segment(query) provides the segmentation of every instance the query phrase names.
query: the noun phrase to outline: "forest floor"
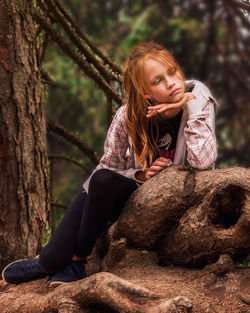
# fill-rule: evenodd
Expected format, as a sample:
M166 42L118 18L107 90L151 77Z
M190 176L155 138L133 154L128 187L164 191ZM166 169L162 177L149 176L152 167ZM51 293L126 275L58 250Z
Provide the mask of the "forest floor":
M192 313L250 313L250 268L236 268L233 272L225 274L224 276L218 276L212 273L205 273L204 270L196 269L189 269L182 267L171 266L167 267L152 265L152 262L146 257L144 261L127 264L125 259L111 272L114 274L135 284L139 285L159 294L164 298L173 298L179 296L183 296L189 299L193 305ZM49 279L45 278L18 285L10 285L0 280L0 288L1 296L6 295L11 304L11 299L24 296L30 293L34 296L41 297L53 291L49 286ZM108 313L114 311L107 309L98 310L98 313ZM9 312L1 309L0 303L0 312ZM24 312L20 306L20 310L14 312ZM88 310L85 312L94 312Z
M193 304L193 313L250 313L250 305L248 305L241 300L241 297L247 295L250 299L250 269L238 269L233 272L220 277L212 273L206 274L201 270L188 269L180 267L147 267L144 268L140 266L138 267L121 269L115 273L119 276L132 282L147 288L152 291L162 294L165 298L173 298L177 296L183 296L189 299Z

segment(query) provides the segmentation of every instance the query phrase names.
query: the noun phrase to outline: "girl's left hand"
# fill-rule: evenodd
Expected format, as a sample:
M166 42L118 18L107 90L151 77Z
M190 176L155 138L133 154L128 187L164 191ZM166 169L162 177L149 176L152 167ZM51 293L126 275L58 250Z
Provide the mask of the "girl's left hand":
M169 110L179 110L184 107L187 101L197 98L191 93L187 92L188 93L184 93L184 97L179 101L174 103L163 103L153 106L148 107L148 111L147 118L150 118L155 115L165 112Z

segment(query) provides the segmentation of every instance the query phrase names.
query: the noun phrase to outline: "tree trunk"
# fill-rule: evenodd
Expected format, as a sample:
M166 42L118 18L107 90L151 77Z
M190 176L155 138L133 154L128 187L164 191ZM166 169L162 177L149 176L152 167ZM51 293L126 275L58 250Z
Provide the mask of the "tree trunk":
M30 11L30 2L24 0L0 1L0 54L1 58L0 71L1 86L0 91L0 208L0 268L14 259L34 256L40 248L43 230L49 204L48 191L47 155L46 138L46 129L44 109L41 99L41 84L37 53L35 27Z

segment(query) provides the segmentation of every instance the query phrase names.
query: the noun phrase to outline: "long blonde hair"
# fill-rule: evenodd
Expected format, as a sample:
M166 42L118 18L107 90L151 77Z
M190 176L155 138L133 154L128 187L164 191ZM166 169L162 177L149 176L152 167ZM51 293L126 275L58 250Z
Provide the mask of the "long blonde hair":
M157 60L164 64L174 67L183 80L185 80L183 72L171 53L162 46L152 42L140 43L136 48L133 48L123 70L123 90L127 93L126 102L126 124L127 130L132 140L133 148L138 161L144 171L151 164L158 151L157 140L158 142L159 130L156 115L149 119L146 116L149 104L144 95L147 85L143 71L144 62L149 58ZM156 131L156 136L154 139L154 127Z

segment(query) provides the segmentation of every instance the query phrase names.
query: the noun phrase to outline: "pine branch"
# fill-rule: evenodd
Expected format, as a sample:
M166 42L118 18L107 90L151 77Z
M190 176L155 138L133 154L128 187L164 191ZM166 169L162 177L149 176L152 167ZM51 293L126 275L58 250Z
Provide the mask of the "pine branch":
M69 89L69 86L65 85L67 84L60 83L56 83L53 78L50 74L50 73L45 70L42 67L40 70L41 75L42 83L47 84L54 87L58 88Z
M67 209L69 208L65 205L54 202L51 202L50 205L54 207L65 209Z
M94 165L97 165L99 162L95 152L89 147L83 143L82 142L79 137L75 135L71 132L70 131L65 129L64 127L53 121L49 121L47 124L47 127L48 131L51 131L62 137L68 141L72 143L81 151L90 158Z
M100 57L103 60L104 64L108 64L114 72L121 75L121 70L119 66L118 66L114 63L112 61L109 57L103 54L94 44L88 37L78 26L74 21L71 16L62 5L59 0L54 0L57 6L63 14L65 17L70 23L75 30L78 35L84 40L94 53Z
M45 70L42 68L40 71L42 80L43 80L50 84L55 84L55 82L51 75Z
M61 88L66 89L70 88L68 86L60 83L56 83L48 72L43 69L40 70L41 74L41 81L44 85L45 84L52 86L56 88Z
M72 59L79 67L83 72L96 82L101 89L110 97L116 102L120 105L122 104L122 100L116 92L103 78L97 71L93 69L93 67L84 60L81 55L74 50L69 43L64 40L62 36L53 26L50 21L45 18L39 12L39 11L33 8L32 13L34 18L50 35L53 40L57 43L58 47Z
M85 173L90 174L91 174L91 171L85 166L78 161L72 158L64 156L54 155L53 156L49 156L49 160L64 160L70 163L72 163L81 168Z
M66 20L62 13L56 6L52 0L45 0L48 10L53 13L57 20L61 25L69 36L72 41L83 55L85 56L88 63L92 63L105 79L108 83L109 82L113 80L117 81L121 83L120 79L114 75L111 71L107 70L107 69L103 64L99 62L89 49L88 47L87 47L83 44L81 39L69 22Z
M48 38L49 36L47 32L45 32L44 37L44 39L39 49L39 65L41 66L42 63L45 57L46 50L48 42Z

